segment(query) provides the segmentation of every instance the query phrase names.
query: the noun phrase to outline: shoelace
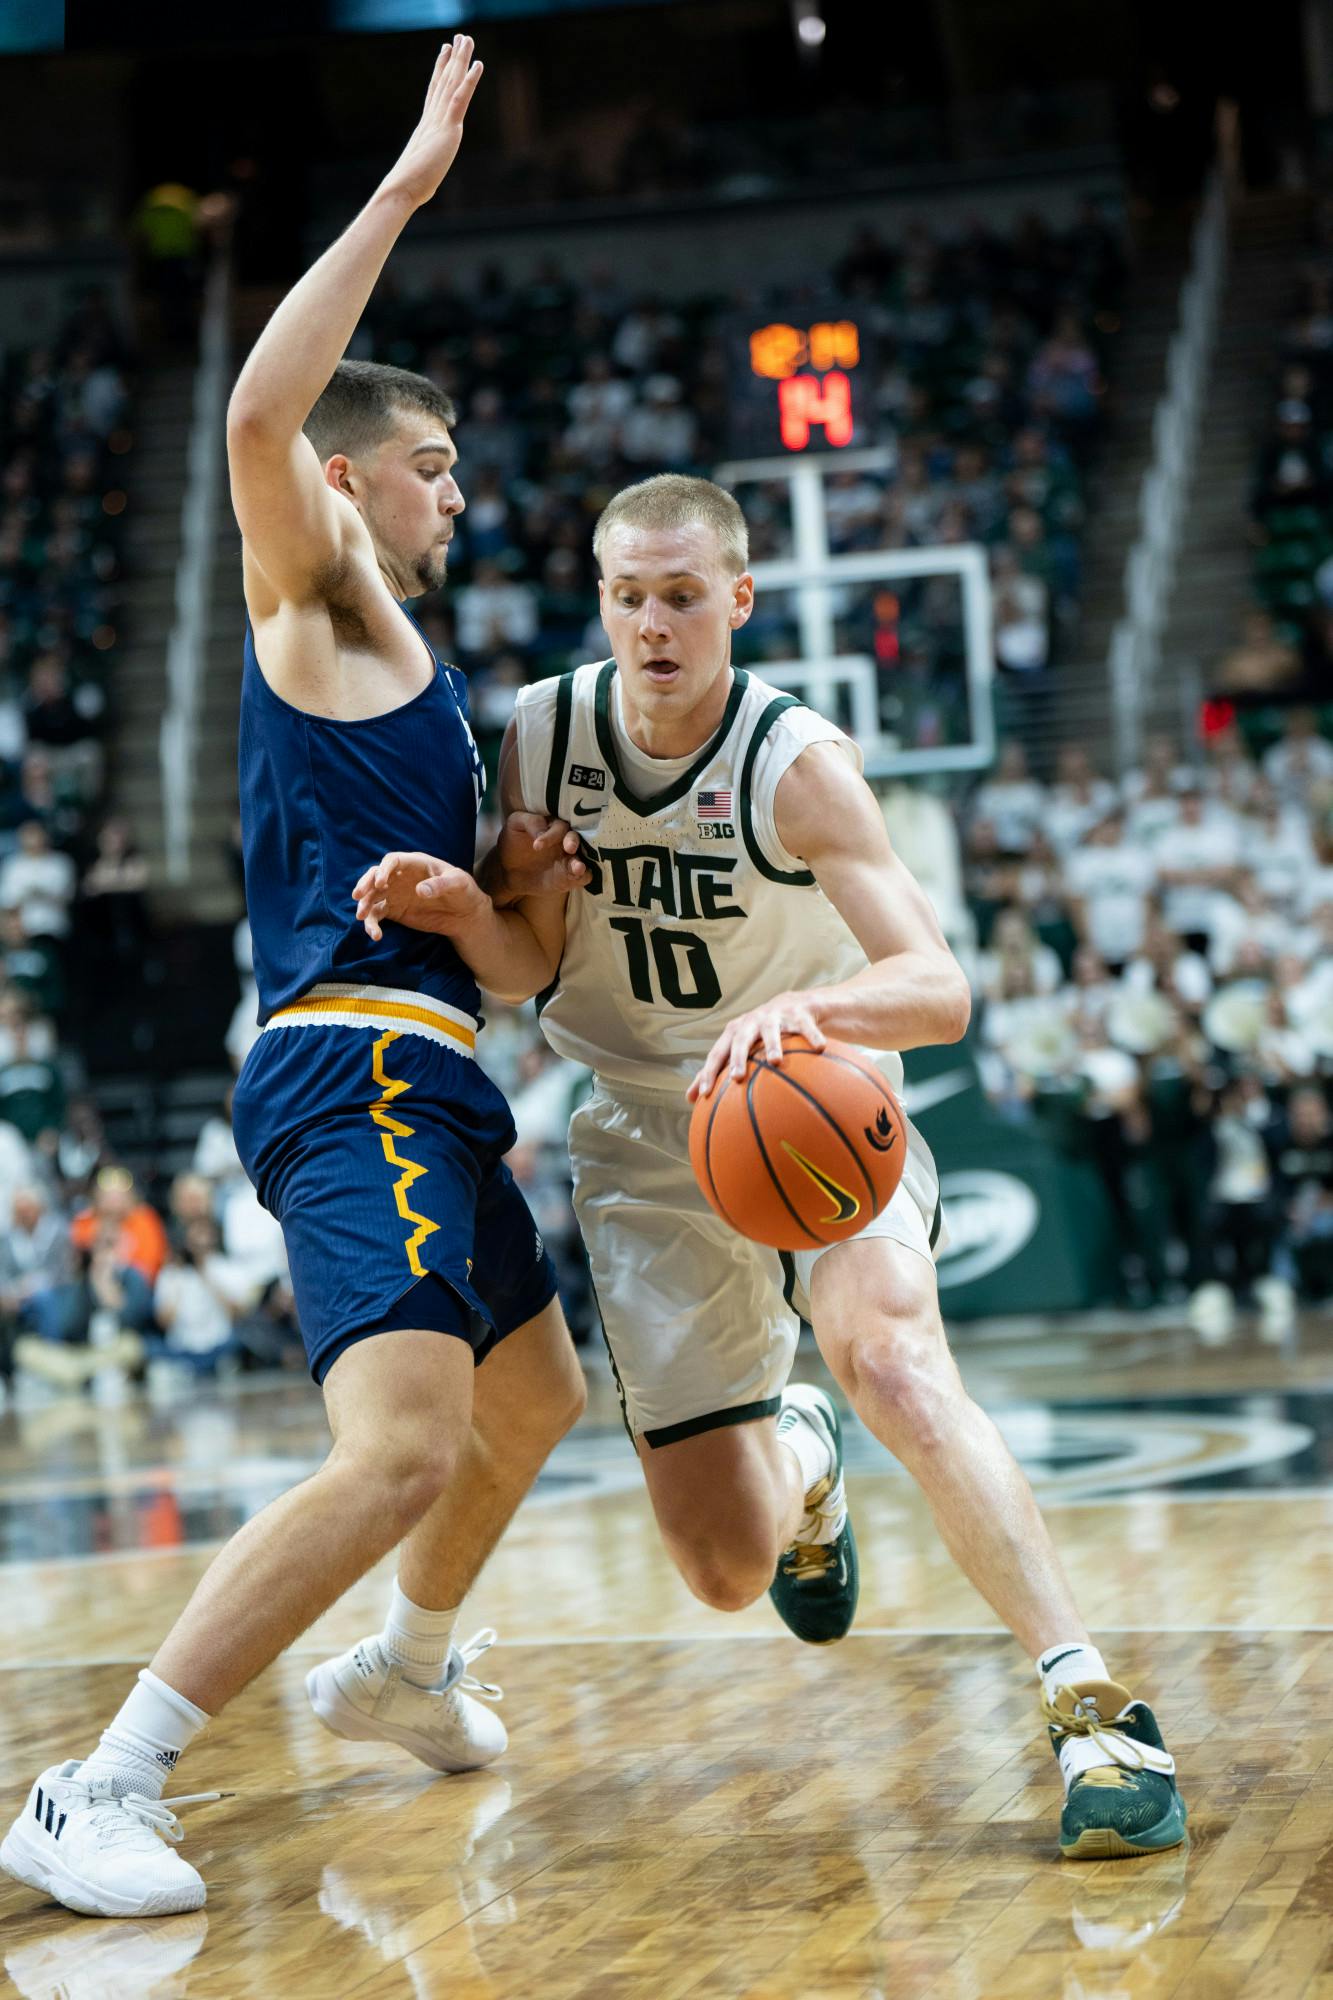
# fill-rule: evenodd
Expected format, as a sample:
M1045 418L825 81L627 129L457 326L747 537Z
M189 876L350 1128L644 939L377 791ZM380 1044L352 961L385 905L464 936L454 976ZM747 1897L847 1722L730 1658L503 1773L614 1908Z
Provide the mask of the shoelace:
M98 1831L109 1844L122 1843L131 1838L138 1839L141 1830L148 1830L175 1844L180 1844L185 1833L172 1808L217 1801L231 1795L223 1792L207 1792L193 1795L183 1795L169 1799L154 1800L144 1794L130 1793L116 1799L92 1800L93 1805L99 1810ZM116 1814L116 1818L103 1823L102 1812Z
M1156 1761L1149 1746L1141 1744L1114 1726L1130 1717L1130 1708L1123 1710L1109 1722L1104 1722L1095 1703L1078 1696L1072 1688L1056 1688L1055 1700L1042 1696L1042 1715L1056 1730L1059 1737L1073 1736L1088 1738L1119 1766L1132 1771L1154 1769ZM1060 1694L1073 1695L1073 1714L1068 1714L1057 1706Z
M498 1635L495 1628L486 1627L481 1629L457 1649L466 1667L480 1657L495 1643ZM503 1691L498 1685L487 1683L465 1672L453 1684L451 1691L456 1688L493 1702L500 1702L503 1698Z
M782 1573L798 1582L807 1582L828 1574L835 1565L835 1548L833 1543L810 1543L797 1541L785 1552L781 1560Z
M798 1537L780 1559L783 1574L798 1582L807 1582L826 1575L836 1566L836 1538L818 1542ZM832 1522L846 1507L845 1495L841 1480L835 1482L830 1478L821 1493L818 1486L812 1490L805 1520L814 1520L821 1523Z

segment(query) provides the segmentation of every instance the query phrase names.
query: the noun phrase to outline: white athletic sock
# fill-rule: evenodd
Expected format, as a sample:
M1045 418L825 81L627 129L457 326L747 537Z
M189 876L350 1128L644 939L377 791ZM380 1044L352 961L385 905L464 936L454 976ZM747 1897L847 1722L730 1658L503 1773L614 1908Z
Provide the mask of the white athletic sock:
M782 1409L778 1417L777 1428L779 1442L795 1457L800 1468L802 1495L806 1494L820 1481L831 1474L834 1462L831 1448L823 1432L807 1419L804 1411L798 1405L790 1404Z
M800 1471L802 1494L806 1495L834 1472L836 1462L832 1447L822 1426L813 1421L798 1403L785 1402L778 1416L777 1429L779 1443L787 1448L796 1460ZM830 1511L829 1502L842 1503L841 1485L822 1502L821 1511L807 1510L796 1527L795 1542L830 1542L835 1540L845 1521L845 1504L838 1504Z
M380 1639L381 1648L387 1660L402 1667L404 1680L424 1688L435 1686L443 1675L462 1605L440 1611L422 1608L405 1595L395 1577L387 1620Z
M111 1780L115 1797L135 1792L159 1799L180 1755L211 1718L201 1709L149 1670L140 1671L137 1683L79 1773L82 1778Z
M1101 1654L1093 1645L1080 1642L1068 1641L1048 1647L1035 1663L1041 1679L1043 1694L1048 1700L1053 1699L1056 1689L1061 1686L1077 1686L1089 1681L1110 1681L1111 1677Z

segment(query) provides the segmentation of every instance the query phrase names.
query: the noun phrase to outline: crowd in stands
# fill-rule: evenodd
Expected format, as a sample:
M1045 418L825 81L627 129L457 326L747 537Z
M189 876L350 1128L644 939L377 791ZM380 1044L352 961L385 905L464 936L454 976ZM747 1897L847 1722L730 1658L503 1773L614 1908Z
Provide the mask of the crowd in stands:
M465 292L441 276L416 297L386 281L375 294L353 352L427 373L455 397L466 509L455 536L448 589L418 607L431 641L471 675L473 712L491 761L520 684L605 652L595 599L590 530L603 504L618 487L658 470L706 471L729 454L748 352L739 333L759 312L790 313L791 299L755 291L673 299L629 294L609 270L576 279L548 260L526 284L510 286L496 268ZM992 552L1000 677L1027 698L1038 690L1077 617L1084 473L1103 421L1104 354L1125 267L1118 232L1091 203L1062 231L1031 214L1004 235L977 221L950 237L913 223L895 242L866 227L808 289L812 312L849 312L867 334L856 443L884 447L886 470L834 475L828 496L833 553L979 541ZM930 577L894 590L849 590L837 614L840 647L876 658L884 716L908 747L951 739L963 700L961 604L956 589ZM740 665L793 655L793 611L776 592L738 638ZM782 554L790 532L788 495L782 484L744 492L755 560Z
M234 1160L177 1180L170 1192L167 1223L111 1153L83 1072L79 1035L90 1013L137 989L145 957L147 870L125 821L104 815L103 737L121 632L122 535L132 471L134 351L104 296L81 296L51 341L12 346L0 360L0 1219L0 1385L14 1374L67 1387L92 1378L116 1382L154 1358L209 1365L249 1348L267 1354L265 1305L283 1310L281 1247Z
M965 824L966 888L978 935L974 975L983 1079L992 1097L1014 1120L1038 1120L1098 1170L1116 1221L1124 1299L1140 1305L1186 1298L1204 1339L1225 1339L1237 1301L1259 1308L1261 1332L1284 1339L1298 1303L1333 1295L1333 744L1319 735L1309 709L1290 710L1282 734L1253 756L1234 718L1205 737L1198 762L1185 762L1169 739L1150 740L1140 769L1117 786L1095 768L1085 748L1065 747L1052 785L1032 778L1021 745L1011 741L970 803Z
M961 811L980 1069L993 1102L1013 1121L1038 1121L1096 1168L1116 1223L1123 1296L1136 1305L1187 1296L1202 1337L1225 1338L1235 1300L1259 1306L1263 1330L1284 1338L1298 1303L1333 1294L1333 751L1310 711L1291 710L1283 728L1217 704L1196 759L1159 740L1122 785L1070 746L1049 785L1031 776L1017 736ZM107 962L134 963L145 881L127 828L113 820L91 833L100 780L101 663L116 641L115 473L132 360L82 329L47 354L8 356L0 616L11 695L0 703L0 749L17 801L0 835L0 1197L15 1215L0 1273L0 1357L60 1383L122 1380L125 1372L300 1364L280 1236L243 1179L225 1114L205 1126L192 1167L152 1204L106 1148L66 1039L80 938L94 935ZM655 469L707 470L727 453L734 326L783 302L758 295L667 300L626 294L610 272L578 282L548 263L520 288L490 272L467 294L442 281L418 297L381 286L358 351L429 373L457 399L465 495L447 589L417 608L434 648L469 672L474 723L491 766L520 685L606 651L595 605L590 529L613 490ZM1029 218L1004 237L978 225L947 239L913 226L895 243L863 230L811 294L821 309L843 303L874 336L864 441L886 448L883 474L830 473L828 518L835 552L979 540L990 550L1002 708L1020 728L1077 616L1085 473L1103 421L1105 348L1124 271L1118 234L1088 208L1066 232ZM488 1004L484 1059L513 1105L520 1142L510 1161L557 1259L569 1319L586 1336L596 1320L569 1200L566 1128L587 1076L550 1055L529 1011ZM939 742L950 615L927 588L847 598L839 641L872 654L910 742ZM782 554L789 530L780 489L745 493L755 557ZM256 1028L244 925L236 943L243 990L227 1048L238 1069ZM793 647L781 609L749 626L742 664L787 655Z

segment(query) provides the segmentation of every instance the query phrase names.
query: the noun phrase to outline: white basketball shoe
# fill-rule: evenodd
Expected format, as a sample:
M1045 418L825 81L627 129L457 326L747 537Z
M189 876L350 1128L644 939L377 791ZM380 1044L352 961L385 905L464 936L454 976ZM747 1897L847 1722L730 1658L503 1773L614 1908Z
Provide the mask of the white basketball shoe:
M49 1895L69 1909L85 1915L139 1917L198 1910L207 1898L201 1875L173 1850L184 1836L171 1807L219 1799L222 1793L207 1793L159 1801L137 1793L114 1797L111 1780L80 1781L81 1760L71 1760L46 1770L33 1785L24 1808L0 1845L0 1865L14 1878Z
M502 1700L501 1689L474 1678L466 1669L496 1641L495 1630L486 1627L461 1647L453 1646L444 1676L436 1686L424 1689L405 1679L403 1667L386 1659L378 1636L366 1639L342 1655L313 1668L306 1678L307 1694L315 1714L332 1733L347 1740L393 1742L436 1770L453 1773L479 1768L499 1757L507 1746L507 1733L498 1716L484 1703Z

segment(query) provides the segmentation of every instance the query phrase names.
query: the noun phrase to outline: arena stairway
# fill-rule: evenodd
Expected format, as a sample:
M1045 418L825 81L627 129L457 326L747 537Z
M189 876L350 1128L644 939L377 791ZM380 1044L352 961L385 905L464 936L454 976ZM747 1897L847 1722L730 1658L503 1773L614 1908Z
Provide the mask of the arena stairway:
M181 516L194 371L189 364L167 364L146 369L136 419L124 610L128 641L117 662L112 774L113 803L131 819L149 864L155 911L164 919L233 924L241 914L241 901L230 851L235 808L235 737L244 614L239 585L239 535L225 496L220 511L207 634L207 668L203 691L189 879L183 886L168 882L158 732L166 698L165 656L174 615L175 578L181 550Z
M1137 222L1133 266L1110 359L1111 373L1109 419L1088 484L1079 624L1076 634L1064 642L1055 674L1055 696L1043 736L1029 747L1038 764L1048 764L1055 746L1068 740L1104 745L1112 741L1106 661L1112 631L1123 613L1125 562L1138 533L1140 488L1151 461L1153 416L1164 387L1168 348L1178 325L1180 291L1188 269L1192 211L1173 211Z
M1252 554L1247 531L1250 491L1261 442L1271 422L1283 328L1294 309L1298 265L1307 230L1309 203L1305 194L1284 191L1239 197L1231 212L1228 269L1203 429L1189 493L1180 561L1164 637L1162 674L1153 693L1146 726L1170 727L1179 709L1174 692L1184 676L1196 690L1206 687L1208 672L1240 636L1243 619L1256 602L1251 572Z

